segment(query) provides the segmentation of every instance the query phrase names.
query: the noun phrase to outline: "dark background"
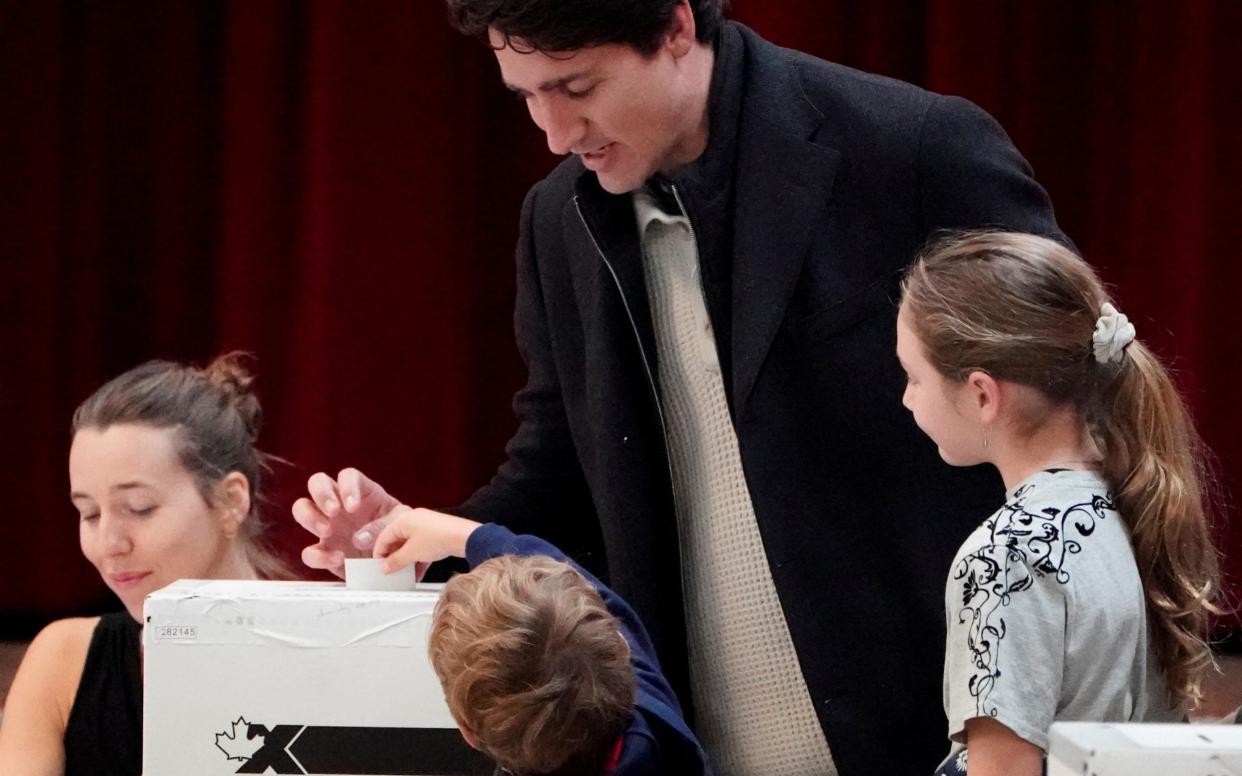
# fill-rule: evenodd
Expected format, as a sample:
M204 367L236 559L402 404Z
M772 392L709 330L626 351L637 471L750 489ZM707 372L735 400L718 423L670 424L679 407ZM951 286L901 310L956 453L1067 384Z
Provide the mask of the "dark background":
M512 250L521 195L555 162L522 107L501 87L490 51L448 29L439 0L340 2L0 2L0 405L3 409L0 492L7 498L0 582L0 637L23 637L54 616L116 605L77 548L77 516L67 501L68 424L73 408L103 381L150 357L203 361L236 347L255 352L267 421L262 446L295 464L277 470L268 510L277 546L293 560L305 540L287 512L310 472L357 465L407 501L453 503L490 475L514 426L508 399L524 376L511 336ZM1062 226L1111 284L1144 339L1171 363L1218 461L1226 491L1242 482L1242 430L1233 392L1239 380L1242 135L1242 3L1079 0L735 0L733 15L778 43L976 101L1002 122L1052 195ZM1220 537L1233 577L1242 575L1242 527L1227 502Z

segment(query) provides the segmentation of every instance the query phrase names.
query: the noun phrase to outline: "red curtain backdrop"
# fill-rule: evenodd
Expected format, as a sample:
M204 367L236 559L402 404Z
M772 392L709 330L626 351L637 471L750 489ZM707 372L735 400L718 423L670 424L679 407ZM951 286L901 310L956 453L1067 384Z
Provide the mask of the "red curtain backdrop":
M73 408L104 380L150 357L201 361L237 347L256 353L267 422L260 441L295 465L277 469L269 507L276 544L293 559L306 540L287 512L310 472L356 464L408 501L454 503L490 474L513 427L508 399L524 377L511 335L512 250L521 195L555 162L521 106L500 86L490 51L448 29L439 0L162 2L0 3L0 252L3 262L0 400L5 419L0 464L7 505L5 562L0 567L0 629L14 636L60 614L115 605L77 548L76 514L67 501L68 424ZM1236 189L1242 178L1242 68L1236 59L1242 4L1227 0L1178 3L985 0L735 0L733 16L780 44L975 100L1002 122L1051 193L1063 227L1104 274L1143 336L1174 365L1230 490L1242 483L1242 437L1232 393L1238 381L1242 226ZM1233 577L1242 575L1242 528L1236 519L1220 533Z

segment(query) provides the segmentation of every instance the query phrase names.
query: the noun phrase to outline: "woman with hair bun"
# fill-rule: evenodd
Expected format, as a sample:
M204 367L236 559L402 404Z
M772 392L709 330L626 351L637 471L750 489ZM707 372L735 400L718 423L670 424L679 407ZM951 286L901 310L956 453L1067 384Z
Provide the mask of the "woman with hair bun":
M266 456L255 447L262 412L240 353L222 356L204 369L163 361L146 362L107 383L80 405L74 414L69 462L70 498L80 515L81 551L124 605L125 611L93 618L71 618L50 623L32 642L13 681L0 728L0 772L9 776L137 775L141 772L142 681L140 637L143 601L148 594L180 578L221 579L287 578L286 567L262 545L259 507Z
M1005 503L965 540L952 564L945 592L948 631L943 697L954 749L937 772L946 776L1039 776L1053 721L1141 722L1178 720L1199 701L1202 675L1213 662L1205 639L1219 585L1218 556L1210 530L1204 453L1185 405L1164 367L1113 303L1089 264L1059 243L1028 234L981 232L956 236L931 247L908 271L898 318L897 352L908 379L903 402L950 465L993 464L1007 487Z

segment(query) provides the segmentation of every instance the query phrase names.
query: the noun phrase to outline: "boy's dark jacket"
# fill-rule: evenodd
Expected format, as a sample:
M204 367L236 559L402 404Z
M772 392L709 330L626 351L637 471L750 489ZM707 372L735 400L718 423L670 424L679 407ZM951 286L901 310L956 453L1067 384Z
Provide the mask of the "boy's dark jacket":
M948 748L940 693L944 640L943 587L953 554L965 535L1000 503L1004 488L989 472L948 468L902 406L904 377L894 354L896 304L902 272L925 241L939 230L997 226L1061 238L1048 199L1000 127L974 105L776 47L739 24L726 23L718 39L710 106L711 136L706 161L669 177L698 234L704 280L745 473L770 567L816 712L842 776L927 774ZM548 538L605 578L646 622L662 665L684 703L689 701L677 526L659 404L657 359L630 196L609 196L573 157L530 190L523 208L517 258L516 336L529 378L513 401L520 424L494 479L454 511Z
M661 671L648 635L642 623L628 604L582 567L574 564L600 594L608 610L618 619L622 633L629 645L636 682L635 708L628 728L623 736L620 758L606 776L662 776L666 774L681 776L710 776L710 770L698 742L687 726L677 699ZM467 561L471 569L491 558L507 554L527 556L541 555L573 563L558 548L534 536L517 535L497 524L486 524L474 530L467 543Z

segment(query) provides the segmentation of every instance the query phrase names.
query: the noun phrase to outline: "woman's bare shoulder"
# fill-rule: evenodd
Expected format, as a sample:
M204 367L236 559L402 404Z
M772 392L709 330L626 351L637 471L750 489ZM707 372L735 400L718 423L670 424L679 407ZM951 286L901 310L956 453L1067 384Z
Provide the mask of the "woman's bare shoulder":
M70 618L49 623L32 641L20 664L5 704L3 722L0 726L0 772L7 774L33 774L56 773L64 765L63 736L82 675L91 640L100 618Z
M99 617L81 617L56 620L44 627L32 641L19 667L13 690L17 692L19 680L40 694L45 692L67 710L75 696L94 631L99 622Z
M31 643L22 662L50 663L62 673L69 673L68 669L76 666L78 674L84 663L95 629L99 622L100 617L77 617L53 621L43 628Z

